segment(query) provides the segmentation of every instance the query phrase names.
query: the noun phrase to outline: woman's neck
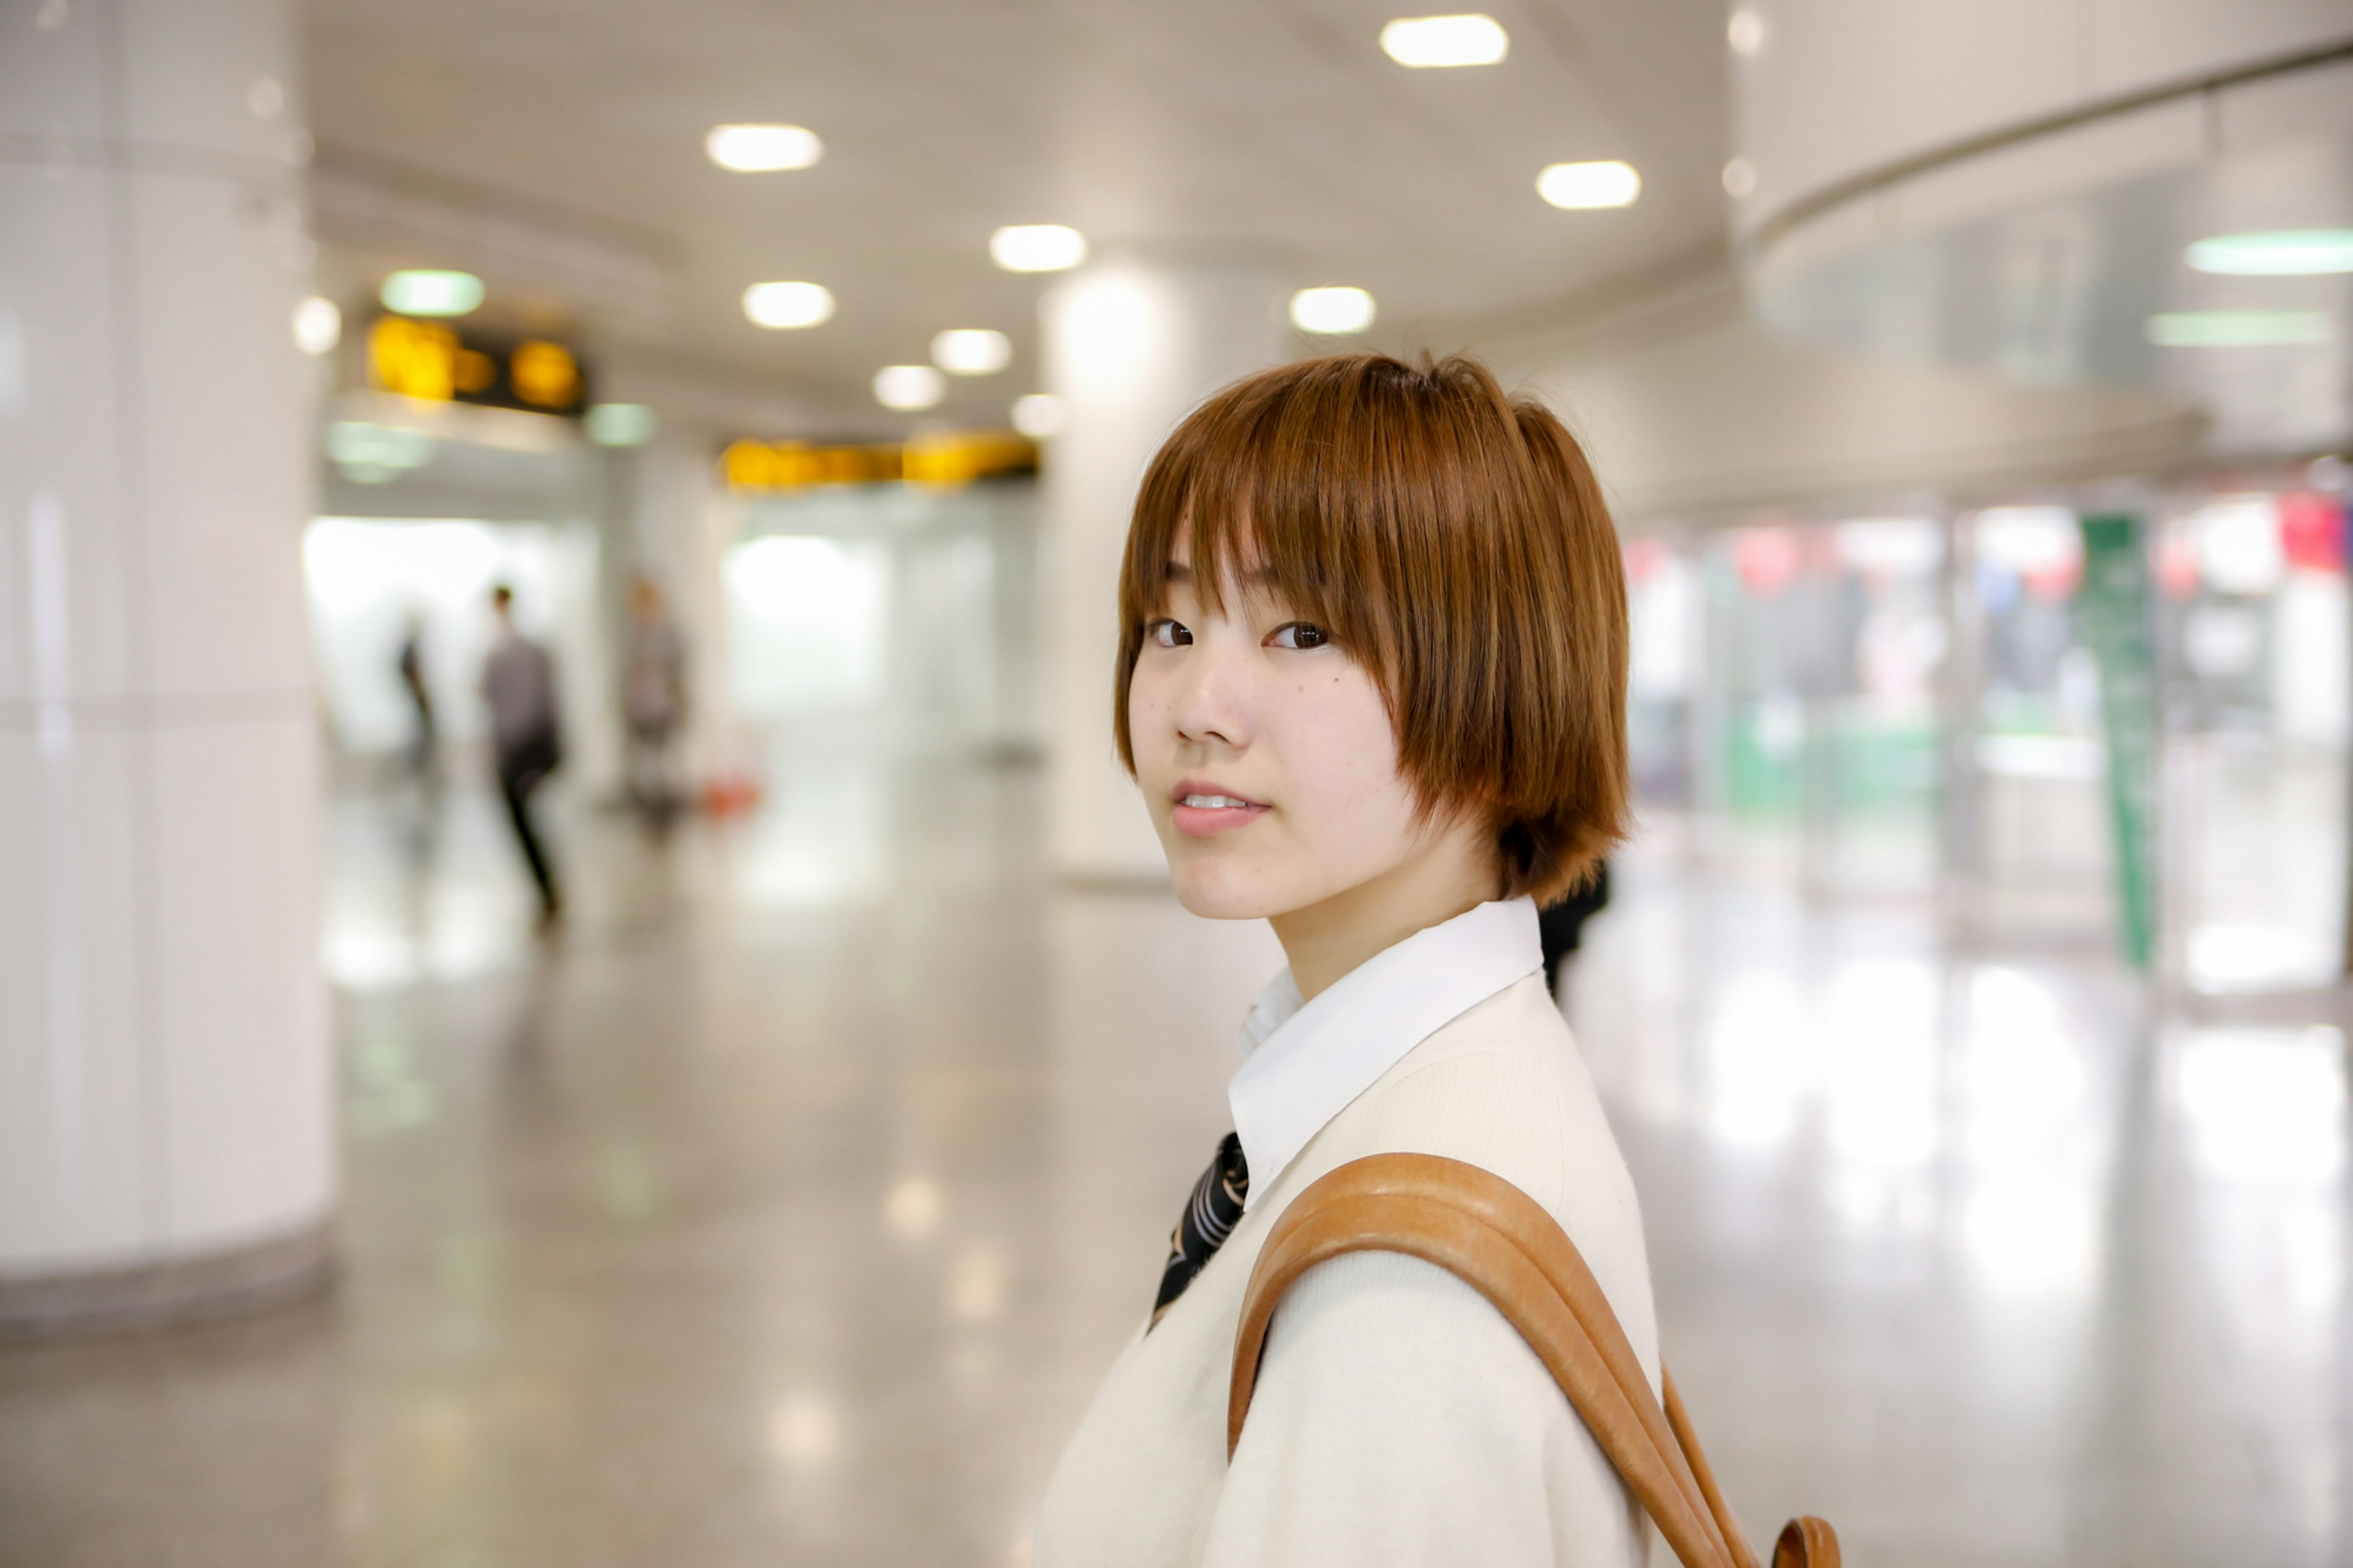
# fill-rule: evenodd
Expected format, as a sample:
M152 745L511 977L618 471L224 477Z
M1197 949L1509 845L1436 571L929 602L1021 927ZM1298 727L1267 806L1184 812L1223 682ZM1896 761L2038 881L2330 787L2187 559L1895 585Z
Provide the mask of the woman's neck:
M1461 824L1433 837L1421 851L1380 875L1318 902L1270 919L1303 1000L1311 999L1370 958L1420 931L1446 921L1495 897L1497 875L1484 831Z

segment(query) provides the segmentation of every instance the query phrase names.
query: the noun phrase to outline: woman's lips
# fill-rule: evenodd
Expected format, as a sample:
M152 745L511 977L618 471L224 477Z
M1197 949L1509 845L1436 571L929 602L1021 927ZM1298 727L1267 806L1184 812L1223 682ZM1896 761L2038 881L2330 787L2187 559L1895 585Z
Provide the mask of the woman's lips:
M1271 809L1268 805L1209 786L1194 784L1189 781L1173 793L1172 819L1178 831L1189 837L1207 837L1234 830L1248 825Z

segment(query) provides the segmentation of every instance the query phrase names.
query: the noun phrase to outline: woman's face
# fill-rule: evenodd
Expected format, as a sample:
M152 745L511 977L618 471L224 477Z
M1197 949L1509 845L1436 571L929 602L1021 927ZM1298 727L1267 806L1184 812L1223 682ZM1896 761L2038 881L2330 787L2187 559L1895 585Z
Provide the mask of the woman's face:
M1272 918L1313 906L1404 868L1435 843L1433 828L1417 822L1414 794L1398 773L1395 734L1381 694L1368 673L1325 629L1304 620L1261 587L1228 585L1222 611L1209 610L1191 574L1187 531L1180 529L1172 554L1164 611L1149 624L1129 689L1130 739L1138 775L1183 905L1198 916L1229 919Z

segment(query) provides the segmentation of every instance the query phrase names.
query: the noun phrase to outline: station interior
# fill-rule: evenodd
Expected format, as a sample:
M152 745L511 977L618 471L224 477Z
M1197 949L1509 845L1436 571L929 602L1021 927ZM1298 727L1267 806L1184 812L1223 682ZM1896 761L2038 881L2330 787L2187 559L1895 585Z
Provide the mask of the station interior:
M1184 1195L1227 1126L1239 1021L1284 955L1265 925L1187 915L1110 736L1114 581L1142 467L1186 411L1236 376L1310 354L1474 355L1557 413L1592 457L1623 546L1637 821L1556 988L1640 1192L1665 1355L1749 1531L1819 1513L1862 1565L2330 1564L2353 1561L2353 1101L2348 1101L2353 694L2353 9L2344 1L1489 0L1480 15L1410 17L1357 0L0 0L0 1568L488 1568L928 1563L1028 1568L1040 1494L1104 1368L1142 1321ZM563 902L535 889L491 761L494 585L554 668L564 752L534 804ZM658 737L632 705L656 622L675 683Z

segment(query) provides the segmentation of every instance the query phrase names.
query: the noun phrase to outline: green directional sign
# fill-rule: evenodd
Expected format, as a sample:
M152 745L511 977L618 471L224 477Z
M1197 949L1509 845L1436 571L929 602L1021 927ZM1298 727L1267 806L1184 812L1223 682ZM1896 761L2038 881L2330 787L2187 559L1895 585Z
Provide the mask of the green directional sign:
M2147 968L2154 947L2158 882L2158 817L2161 714L2151 630L2152 595L2145 521L2131 514L2086 514L2079 518L2084 553L2083 577L2075 605L2080 634L2093 654L2099 675L2102 720L2107 756L2107 798L2115 852L2121 930L2126 960L2137 968Z

